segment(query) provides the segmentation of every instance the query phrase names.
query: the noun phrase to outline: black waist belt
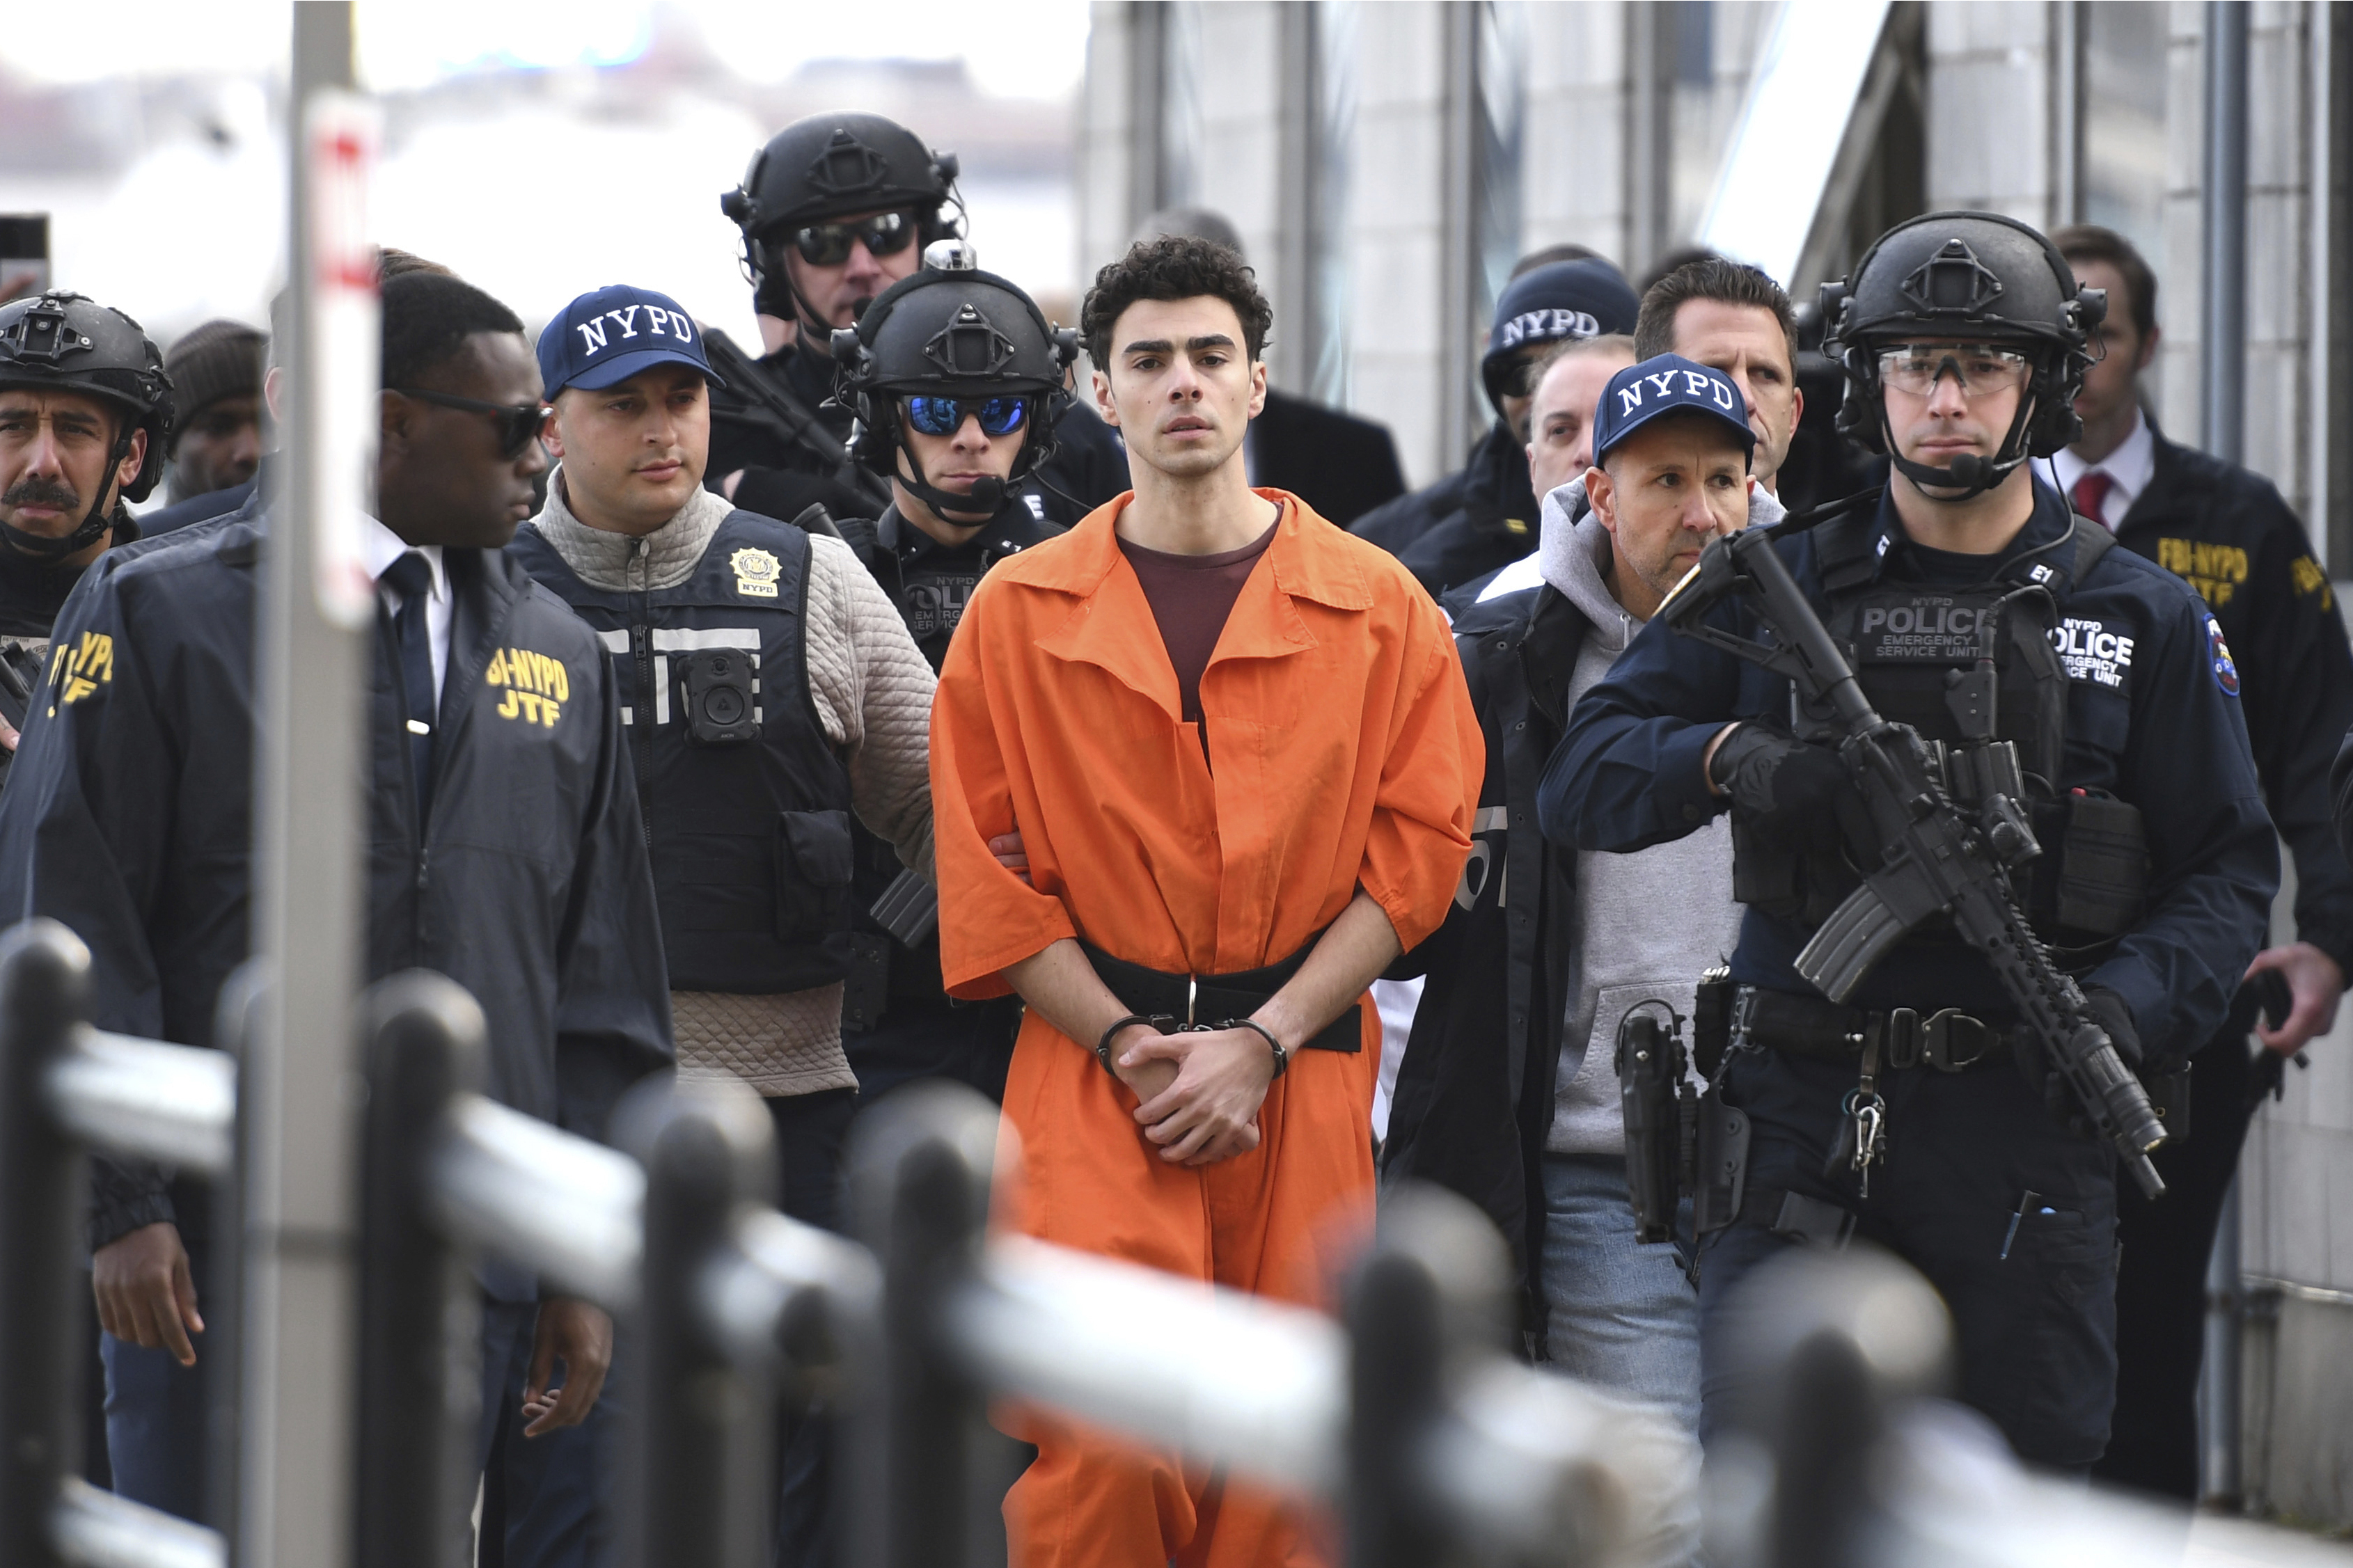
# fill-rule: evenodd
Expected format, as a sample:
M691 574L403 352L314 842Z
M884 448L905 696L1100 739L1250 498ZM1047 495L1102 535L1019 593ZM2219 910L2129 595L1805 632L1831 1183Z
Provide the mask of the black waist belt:
M1250 1016L1295 975L1316 943L1313 939L1296 952L1273 965L1219 976L1167 973L1119 959L1082 940L1081 946L1099 978L1131 1012L1143 1016L1165 1015L1175 1017L1180 1026L1213 1026ZM1362 1049L1362 1003L1350 1005L1334 1021L1301 1047L1355 1054Z
M1866 1038L1878 1036L1883 1063L1893 1069L1926 1066L1946 1072L1960 1072L1982 1062L2011 1054L2019 1033L2014 1026L1993 1025L1950 1008L1926 1015L1906 1007L1876 1013L1839 1005L1823 999L1743 985L1736 999L1734 1018L1755 1042L1788 1054L1828 1059L1857 1059Z

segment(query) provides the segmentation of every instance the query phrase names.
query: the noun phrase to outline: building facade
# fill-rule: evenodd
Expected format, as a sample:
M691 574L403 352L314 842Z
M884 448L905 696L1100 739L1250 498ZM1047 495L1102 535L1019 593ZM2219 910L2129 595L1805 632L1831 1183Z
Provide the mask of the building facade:
M1989 208L2047 228L2083 220L2117 227L2144 250L2159 277L2164 345L2144 387L2147 405L2175 438L2200 441L2207 5L2137 0L1530 3L1514 0L1115 0L1096 5L1079 131L1081 276L1119 253L1146 214L1176 204L1212 206L1234 221L1276 309L1271 370L1277 384L1388 423L1416 485L1452 468L1489 417L1474 375L1493 300L1518 255L1570 241L1613 258L1637 284L1677 248L1703 243L1767 266L1804 302L1891 222L1934 208ZM2334 577L2353 578L2353 395L2348 389L2348 166L2353 160L2353 5L2262 0L2250 12L2243 454L2303 514ZM2353 1521L2353 1431L2340 1391L2353 1355L2353 1016L2260 1116L2242 1166L2243 1267L2255 1307L2245 1340L2244 1488L2257 1505L2337 1523Z

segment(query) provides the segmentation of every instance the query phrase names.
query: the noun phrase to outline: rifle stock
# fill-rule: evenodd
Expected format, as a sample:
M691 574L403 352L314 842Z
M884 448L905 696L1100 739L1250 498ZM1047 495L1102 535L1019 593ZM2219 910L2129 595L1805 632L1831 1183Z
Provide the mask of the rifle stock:
M836 439L815 415L787 390L777 385L770 375L723 332L708 330L703 336L706 353L730 389L738 391L772 419L781 436L828 466L827 474L874 504L877 516L893 501L888 485L852 460L844 443Z

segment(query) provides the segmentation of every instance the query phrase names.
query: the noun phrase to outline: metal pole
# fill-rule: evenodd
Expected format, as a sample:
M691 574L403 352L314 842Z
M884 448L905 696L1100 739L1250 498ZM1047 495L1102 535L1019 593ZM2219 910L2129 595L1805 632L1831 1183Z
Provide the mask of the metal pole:
M739 1365L718 1331L708 1289L733 1251L735 1225L746 1206L765 1202L776 1187L774 1136L769 1116L751 1094L672 1089L666 1084L638 1091L617 1120L625 1143L646 1167L643 1277L638 1319L625 1342L636 1363L623 1369L635 1415L630 1484L641 1489L634 1507L635 1563L641 1568L746 1568L767 1558L776 1380L768 1358Z
M981 1414L978 1396L944 1354L943 1314L960 1286L975 1276L986 1224L997 1110L971 1090L923 1083L896 1093L859 1129L851 1158L851 1203L857 1235L876 1253L884 1273L881 1323L873 1372L859 1393L852 1424L850 1561L883 1568L966 1568L975 1428Z
M1481 243L1474 191L1481 113L1478 74L1479 6L1461 3L1438 8L1443 72L1439 300L1440 321L1437 466L1442 471L1457 468L1478 432L1480 408L1473 394L1486 324L1474 317Z
M352 1007L360 973L365 643L321 588L342 531L352 527L365 475L322 456L334 425L335 359L322 304L341 285L347 257L322 254L338 213L321 207L311 135L313 100L353 82L353 11L348 0L307 0L294 7L289 124L292 141L289 269L290 342L279 357L290 372L286 415L286 485L273 501L261 640L254 929L271 979L253 1042L242 1322L243 1393L239 1560L252 1568L341 1568L350 1561L356 1357L354 1295L358 1069Z
M1349 1568L1415 1568L1448 1558L1446 1531L1425 1502L1426 1443L1443 1411L1444 1316L1440 1274L1422 1254L1442 1239L1430 1193L1405 1193L1382 1218L1381 1243L1360 1268L1347 1303L1351 1403L1345 1513Z
M2248 6L2243 0L2211 0L2206 7L2204 187L2202 192L2203 267L2201 416L2204 449L2232 463L2242 462L2245 313L2245 228L2246 223Z
M480 1007L464 990L439 974L413 970L372 987L364 1006L368 1090L363 1186L358 1452L354 1552L359 1568L456 1568L480 1412L480 1297L462 1251L444 1239L431 1222L427 1188L438 1132L455 1095L479 1089L484 1071L486 1026Z
M86 1013L89 954L79 940L52 921L21 924L0 938L0 1562L37 1568L62 1563L51 1547L50 1521L70 1459L79 1454L80 1390L77 1301L87 1162L49 1115L45 1084L50 1066L67 1050Z
M2205 163L2202 199L2204 242L2201 387L2202 444L2208 451L2233 464L2244 460L2245 259L2249 5L2242 0L2211 0L2205 9ZM2236 1501L2241 1493L2241 1238L2238 1184L2234 1181L2224 1200L2208 1273L2208 1313L2200 1394L2204 1457L2202 1490L2208 1498Z

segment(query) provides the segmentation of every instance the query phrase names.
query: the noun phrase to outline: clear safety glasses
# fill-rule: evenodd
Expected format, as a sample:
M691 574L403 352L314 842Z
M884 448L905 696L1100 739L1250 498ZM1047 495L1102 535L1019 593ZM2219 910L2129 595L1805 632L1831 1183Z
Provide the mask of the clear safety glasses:
M1975 398L2026 385L2032 364L2024 353L1979 343L1917 343L1894 346L1882 351L1878 363L1883 385L1912 395L1929 395L1938 380L1949 371L1965 398Z

